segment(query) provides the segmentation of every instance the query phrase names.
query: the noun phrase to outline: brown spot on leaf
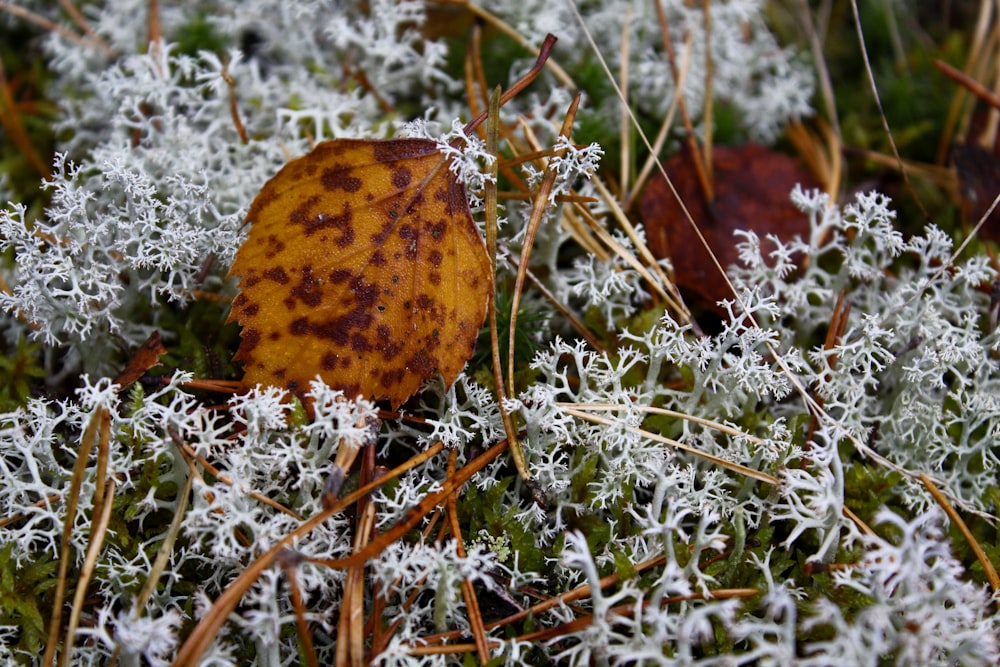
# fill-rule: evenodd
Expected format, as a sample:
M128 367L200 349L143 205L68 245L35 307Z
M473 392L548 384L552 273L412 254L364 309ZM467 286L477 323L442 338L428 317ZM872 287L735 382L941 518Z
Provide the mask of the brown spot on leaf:
M362 180L352 175L352 168L348 166L337 164L332 167L324 169L322 173L321 180L324 188L328 191L344 190L344 192L351 193L357 192L362 187Z
M376 247L382 246L389 238L396 226L396 222L394 219L382 224L378 232L370 237L372 245ZM390 217L392 217L391 212L390 213Z
M420 350L411 357L407 364L407 368L425 377L431 377L436 371L436 365L435 358L425 350Z
M252 328L245 328L242 333L242 343L240 348L240 352L248 356L260 342L261 338L261 334L259 330Z
M379 162L396 162L431 156L440 154L434 141L426 139L395 139L378 142L373 142L374 159Z
M351 205L345 201L340 212L336 213L329 211L320 211L311 216L309 211L296 210L289 219L292 223L303 227L307 236L311 236L316 233L323 230L329 230L339 233L333 240L341 248L350 246L354 240L353 215Z
M270 268L263 272L263 277L280 285L284 285L291 281L285 269L281 266Z
M416 259L419 247L419 241L420 233L413 227L409 225L401 225L399 231L399 236L404 242L404 252L407 260L412 260Z
M367 283L359 276L351 280L351 289L355 296L356 301L359 306L366 307L372 306L377 302L379 290L377 285L373 283Z
M444 221L439 221L434 223L427 223L426 228L432 238L436 241L441 240L444 236L447 226Z
M368 352L372 351L373 347L365 336L356 333L351 336L350 345L352 351L360 353Z
M395 369L391 370L383 371L380 378L380 383L383 388L391 388L401 383L405 376L405 372L401 369Z
M381 324L377 326L376 334L378 342L377 347L385 361L390 361L396 357L402 351L404 346L402 342L393 339L392 331L388 325Z
M335 269L329 273L329 278L331 283L338 284L343 283L353 276L353 271L349 269L344 269Z
M315 307L321 303L322 299L322 291L318 281L313 274L312 265L305 265L301 271L301 281L291 291L292 296L298 299L308 306Z
M402 189L407 187L410 183L412 179L412 172L407 168L403 166L400 166L393 171L392 176L392 184L397 188Z
M267 248L265 252L265 257L270 259L281 253L286 248L285 243L276 236L272 234L267 237Z
M293 224L306 225L307 221L312 217L312 209L319 204L322 200L321 196L315 195L307 198L303 201L289 213L289 219ZM256 201L253 207L256 208Z
M446 204L445 212L448 217L452 217L455 212L468 207L464 186L454 179L448 180L448 198Z
M332 341L338 345L344 347L348 346L353 330L365 331L370 328L373 320L373 315L362 308L357 308L347 313L318 323L310 323L308 330L309 334Z

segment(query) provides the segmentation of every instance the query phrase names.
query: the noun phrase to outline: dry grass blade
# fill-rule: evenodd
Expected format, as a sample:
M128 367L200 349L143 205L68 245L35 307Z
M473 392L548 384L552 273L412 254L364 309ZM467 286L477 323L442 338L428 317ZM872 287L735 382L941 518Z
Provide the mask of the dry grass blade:
M621 34L621 46L619 58L619 86L623 93L623 97L620 101L619 138L621 148L619 182L621 190L621 203L625 204L631 176L630 172L631 154L631 127L627 110L630 105L628 96L630 91L629 82L629 69L631 60L630 51L630 28L632 21L632 7L628 4L622 25Z
M802 27L808 38L819 80L821 94L827 118L832 125L832 130L839 146L840 142L841 132L832 81L823 52L823 43L809 7L806 0L797 0L799 11L795 14L803 23ZM831 192L831 199L837 199Z
M875 164L899 171L902 167L909 175L922 179L946 190L957 191L957 186L954 168L924 163L902 158L898 159L892 156L869 150L850 149L850 152L860 155Z
M60 557L58 578L53 598L53 610L50 623L48 640L41 664L47 667L52 665L58 645L58 640L62 617L62 609L67 585L68 569L71 561L70 552L70 535L74 528L77 508L90 453L98 436L103 421L110 418L107 408L102 406L96 410L91 417L81 439L70 487L67 493L65 519L60 547ZM63 650L69 650L68 646Z
M498 255L497 182L499 163L499 111L502 91L498 85L490 97L488 111L486 134L486 151L495 157L490 167L492 178L487 180L484 194L485 200L485 225L487 249L491 266L490 274L492 283L488 296L487 319L490 332L491 354L495 389L503 425L509 444L512 457L520 475L526 481L532 478L517 436L517 430L510 412L505 406L506 394L503 369L499 344L499 333L497 321L496 287L497 259Z
M530 258L532 247L549 203L549 196L554 186L557 173L550 168L551 162L546 168L545 174L539 186L529 220L526 229L524 242L512 297L508 343L507 393L511 396L517 395L513 384L517 315L524 286L525 274ZM568 110L559 135L569 140L581 96L576 95ZM556 152L561 156L564 152Z
M51 172L48 166L38 153L19 115L3 65L0 62L0 124L19 151L43 179L48 179Z
M507 440L503 440L470 462L452 477L447 479L436 492L427 495L417 505L410 509L404 517L389 530L375 537L364 550L343 559L309 559L312 562L336 569L345 569L365 562L410 531L416 525L435 507L446 501L447 497L458 489L474 475L508 448Z
M227 59L222 71L221 75L227 85L229 98L230 114L235 128L243 144L249 144L249 137L240 117L237 100L235 82L228 70L229 63Z
M57 24L42 16L23 7L4 0L0 0L0 11L4 11L37 25L47 31L56 33L69 40L87 48L93 48L99 51L108 58L114 57L115 53L102 38L93 39L80 35Z
M361 667L365 661L364 609L365 595L364 585L365 577L365 566L363 562L347 569L338 623L338 636L336 645L335 664L339 667ZM356 529L353 548L355 554L362 552L370 542L375 526L376 508L367 496L358 500L357 508ZM363 479L370 477L374 464L374 450L369 448L362 470Z
M861 531L870 536L875 536L877 535L875 531L855 513L846 506L844 506L842 511L845 517L846 517L856 525Z
M191 492L197 471L192 462L188 461L189 470L184 487L177 497L177 507L168 530L157 552L157 556L152 565L146 582L135 600L133 608L133 618L136 618L151 597L162 574L165 570L173 550L173 546L179 533Z
M902 158L897 146L882 105L881 97L874 76L865 41L864 31L859 13L857 0L851 0L851 5L862 57L869 85L888 141L898 165L899 170L909 192L912 196L926 219L930 221L931 217L918 194L910 183L908 169Z
M530 616L537 616L547 611L590 596L591 588L589 584L584 584L574 589L549 598L520 611L498 620L485 624L487 630L512 624ZM439 644L454 640L462 635L462 631L456 630L425 637L421 639L422 644L431 645ZM662 564L666 562L665 556L658 556L633 566L637 574ZM613 574L600 579L599 585L602 590L618 583L621 578L620 574Z
M593 616L585 616L573 621L550 628L517 636L514 641L523 642L538 642L550 640L575 632L581 631L593 623ZM708 594L699 593L665 598L661 600L661 607L688 601L714 599L748 598L760 594L759 590L751 588L717 589ZM472 649L471 645L461 644L452 644L448 645L425 645L412 647L409 652L414 655L429 655L465 653ZM627 604L609 608L606 613L609 616L629 616L637 612L635 604ZM650 604L647 600L642 604L643 608Z
M698 149L695 131L683 95L679 94L679 107L686 135L685 139L692 156L697 176L706 200L711 202L714 198L714 189L711 171L711 162L705 163L705 154ZM680 77L674 54L673 42L670 34L665 11L661 0L655 0L655 5L665 53L667 57L676 90L681 91L679 85ZM706 105L711 103L711 96L706 93Z
M223 624L249 588L265 570L273 564L280 553L337 513L350 506L383 484L401 475L436 455L443 449L443 444L438 443L386 474L337 501L335 505L312 517L290 533L252 563L223 592L193 630L171 663L172 667L185 667L196 663L215 639Z
M175 429L168 428L168 433L184 457L190 462L196 462L204 468L207 472L227 486L235 486L235 482L228 476L195 452L190 446L182 440ZM247 491L249 496L260 502L301 521L302 517L296 513L257 491Z
M604 345L590 329L572 312L568 306L560 301L545 284L528 268L525 273L535 289L560 313L581 337L586 340L590 347L598 352L602 353L606 351ZM515 253L509 252L507 258L516 271L520 262Z
M156 58L159 59L161 48L160 44L162 39L162 28L160 20L159 0L147 0L147 42Z
M831 352L835 346L840 345L848 325L851 308L850 302L846 300L848 291L844 288L839 294L833 309L830 325L824 343L824 350L827 354L826 362L831 371L836 368L838 358L836 353ZM807 443L812 442L814 434L819 425L819 416L816 412L810 416L809 427L807 433ZM814 400L821 406L825 403L821 396L816 396Z
M811 172L819 181L832 202L838 201L843 169L843 150L837 134L824 120L818 119L816 123L819 132L812 132L803 124L797 121L790 123L786 129L786 134Z
M116 56L115 52L101 36L95 31L79 9L69 0L59 0L60 5L80 28L84 33L102 52L106 57L111 58Z
M211 391L226 394L234 394L238 392L243 388L243 384L239 381L235 381L216 379L196 379L180 383L181 388Z
M53 494L49 496L38 500L28 506L32 508L38 508L57 503L62 497L56 494ZM19 513L0 518L0 530L27 517L27 513Z
M484 624L472 582L469 578L464 578L461 585L463 596L466 602L468 620L475 642L476 652L480 664L486 664L490 658L490 652L488 647ZM458 516L456 494L452 494L447 500L447 511L451 533L456 542L456 555L463 559L467 557ZM449 457L448 470L448 478L452 477L455 473L457 457L457 450L453 449Z
M716 600L752 597L759 594L759 590L752 588L717 589L707 594L701 593L694 593L687 595L668 597L661 600L661 608L673 604L690 601L711 599ZM586 617L557 626L519 636L517 640L523 642L539 642L558 638L569 633L581 631L593 623L593 617ZM614 607L608 608L605 615L609 617L627 617L637 613L636 604L624 604ZM646 600L641 606L649 606L650 602Z
M296 566L300 560L297 553L291 550L285 550L279 554L278 560L284 572L289 588L296 619L296 628L301 644L307 667L319 667L319 662L312 642L312 638L305 615L305 605L296 576Z
M623 206L624 210L631 210L642 189L657 163L657 157L663 149L670 130L673 126L674 116L683 97L679 95L674 95L652 145L652 149L636 179ZM680 90L684 88L685 81L689 66L691 53L694 42L690 33L685 41L685 49L682 55L679 77L675 84L676 88Z
M997 34L1000 29L1000 25L994 16L996 9L992 3L982 1L979 5L979 11L963 68L963 73L969 73L970 78L976 80L996 62ZM968 91L961 87L954 94L942 132L936 156L936 162L943 165L946 161L956 134L964 134L971 122L974 106L968 103ZM987 44L992 45L993 55L987 49Z
M370 447L377 441L380 423L376 418L363 417L356 423L355 427L364 433L363 439L347 438L341 438L334 459L334 467L331 472L324 490L323 499L324 507L332 506L358 454L363 447Z
M738 473L772 485L779 485L781 481L770 475L701 451L695 448L670 438L607 418L571 408L565 408L566 413L575 417L598 424L615 427L622 428L629 432L673 447L690 453Z
M105 497L105 488L108 482L108 473L110 442L110 412L106 407L99 411L100 417L99 428L97 438L97 447L96 458L97 466L95 472L95 486L93 508L92 513L95 517L103 513L103 505Z
M537 50L526 46L532 52L537 53L537 59L534 65L506 91L500 96L499 106L503 106L531 84L550 61L551 52L557 40L554 35L548 34L542 44ZM465 133L469 134L486 120L488 110L484 110L465 125Z
M83 610L88 585L97 566L97 561L106 536L116 488L115 480L111 478L106 486L106 493L100 500L100 514L96 513L97 506L95 502L95 513L88 541L88 547L80 574L76 583L76 589L66 631L60 663L63 667L68 667L71 663L71 659L73 651L73 643Z
M641 242L634 227L615 201L611 193L599 179L593 179L593 183L604 201L609 205L616 219L629 237L645 262L645 265L629 250L615 240L602 223L595 219L588 209L578 205L576 209L581 218L586 221L592 232L603 244L627 263L642 277L654 292L666 303L668 308L682 321L691 322L690 314L680 297L675 285L666 275L645 244Z
M713 144L713 111L715 102L714 89L714 68L711 45L712 41L711 4L710 0L702 0L702 8L705 56L704 69L704 96L702 113L703 161L707 172L709 200L714 199ZM657 0L657 6L662 7L659 0ZM677 91L684 90L678 86Z
M622 405L603 403L557 403L556 405L563 408L569 408L577 410L593 410L624 411L629 410L672 417L684 420L711 428L735 437L742 437L755 444L763 443L763 439L748 434L735 428L719 422L668 409L653 406L633 405Z
M450 4L456 4L464 7L487 23L515 41L518 45L530 52L539 56L544 48L536 48L523 37L520 33L497 16L473 2L466 0L444 0ZM576 86L572 79L558 63L548 58L545 64L562 84L568 88L575 90Z
M983 568L995 596L1000 594L1000 577L989 558L964 521L954 507L940 491L931 479L926 475L920 474L919 479L935 500L945 512L960 531L972 549Z
M951 65L939 59L935 59L933 63L939 70L947 76L960 84L984 102L995 108L1000 109L1000 95L998 95L974 79Z

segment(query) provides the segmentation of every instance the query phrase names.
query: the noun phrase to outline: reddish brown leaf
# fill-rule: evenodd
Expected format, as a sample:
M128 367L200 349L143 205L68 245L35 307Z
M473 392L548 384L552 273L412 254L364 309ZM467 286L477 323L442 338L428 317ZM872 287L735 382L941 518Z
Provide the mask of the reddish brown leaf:
M687 153L683 151L665 164L665 169L696 223L724 268L738 261L736 229L752 230L761 238L764 256L774 245L764 239L771 233L783 240L789 240L797 234L808 235L808 223L805 215L790 203L789 195L796 182L806 187L815 187L813 178L793 158L753 143L737 147L717 147L712 155L716 194L711 206L707 206ZM670 257L673 263L676 282L690 301L702 307L719 311L716 302L732 295L662 177L657 174L650 181L643 194L640 207L650 249L658 257Z
M242 277L230 318L243 325L242 342L235 358L245 363L244 385L267 384L284 387L301 397L316 376L349 395L389 400L395 408L412 396L424 381L440 374L450 385L469 358L485 315L490 279L490 265L482 239L470 215L464 190L448 170L449 164L434 142L422 139L364 140L340 139L319 144L310 154L286 164L260 191L247 214L251 233L239 250L230 273Z
M957 172L963 215L968 226L975 225L989 209L1000 190L1000 157L975 144L959 144L954 147L952 157ZM979 232L981 238L1000 243L1000 208L994 210Z

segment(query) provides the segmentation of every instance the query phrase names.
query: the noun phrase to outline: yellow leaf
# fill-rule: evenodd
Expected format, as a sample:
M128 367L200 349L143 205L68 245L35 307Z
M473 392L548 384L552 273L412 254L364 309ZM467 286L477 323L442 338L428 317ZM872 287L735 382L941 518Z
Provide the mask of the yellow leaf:
M229 272L242 277L230 317L243 325L241 344L235 358L245 363L244 385L267 384L282 387L302 397L316 376L350 396L389 400L395 409L418 390L422 382L439 374L450 385L471 355L486 312L488 291L491 287L490 265L483 242L470 214L464 190L448 169L448 161L433 141L422 139L363 140L339 139L319 144L311 153L288 163L265 185L252 204L246 220L253 225Z

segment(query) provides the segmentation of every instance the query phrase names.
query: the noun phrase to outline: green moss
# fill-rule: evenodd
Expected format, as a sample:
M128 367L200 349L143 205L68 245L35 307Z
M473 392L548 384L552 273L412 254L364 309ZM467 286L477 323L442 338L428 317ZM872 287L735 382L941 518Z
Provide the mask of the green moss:
M22 334L19 338L15 349L0 355L0 411L10 411L25 404L29 397L43 393L41 381L48 375L41 364L43 347L41 343L29 342Z
M180 52L194 56L200 51L211 51L222 57L230 45L216 32L214 27L208 19L206 14L199 12L178 28L174 38Z
M14 557L14 543L10 542L0 546L0 626L11 626L19 628L15 644L11 647L28 655L39 655L46 645L48 616L51 609L52 594L56 585L58 562L43 553L24 560L22 565L18 565Z

